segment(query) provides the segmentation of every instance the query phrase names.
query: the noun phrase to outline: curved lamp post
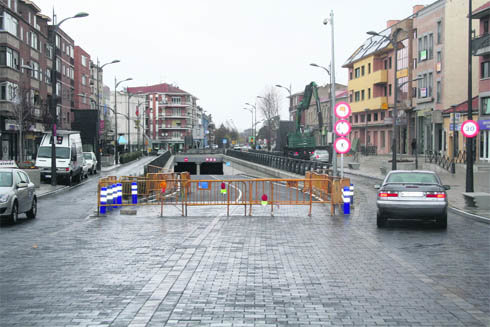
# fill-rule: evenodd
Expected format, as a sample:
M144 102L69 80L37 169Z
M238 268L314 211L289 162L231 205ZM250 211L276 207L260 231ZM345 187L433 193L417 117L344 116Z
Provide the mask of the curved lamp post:
M288 120L291 121L291 113L293 109L292 102L292 98L291 85L289 88L281 85L279 84L274 85L279 88L282 88L287 90L289 94L289 103L290 101L289 109Z
M115 121L115 164L119 164L118 146L118 142L117 123L118 119L117 114L118 116L117 109L117 88L121 83L132 80L132 78L128 78L117 82L117 80L115 77L114 101L114 105Z
M53 64L54 72L51 76L52 87L51 110L53 116L52 131L51 156L51 185L56 186L57 184L56 152L56 141L57 119L57 104L58 100L57 89L57 74L56 63L57 59L56 50L56 36L58 31L61 24L69 19L80 18L88 16L89 14L84 12L80 12L73 16L65 18L55 25L53 25L50 37L51 37L50 43L53 53Z
M397 70L398 70L397 62L398 42L398 35L402 29L398 27L393 33L391 38L373 31L368 31L367 34L373 36L378 36L383 38L390 42L394 49L394 98L393 113L392 117L393 121L392 130L392 170L397 170L397 126L396 122L397 112L398 90Z

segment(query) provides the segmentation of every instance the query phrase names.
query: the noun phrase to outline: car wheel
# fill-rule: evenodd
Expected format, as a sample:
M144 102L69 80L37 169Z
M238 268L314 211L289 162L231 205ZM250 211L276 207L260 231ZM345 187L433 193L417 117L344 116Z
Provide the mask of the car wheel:
M12 224L16 224L18 220L18 207L17 202L14 202L12 209L12 211L10 217L10 221Z
M377 227L380 228L384 227L386 224L386 220L387 220L385 216L383 216L379 211L377 214Z
M94 168L91 168L90 173L90 175L93 175L94 173Z
M73 180L73 178L71 174L67 177L67 182L65 183L69 186L72 186Z
M440 216L436 219L436 222L440 228L445 229L447 228L447 212L446 212Z
M26 213L27 217L30 219L34 219L36 218L37 210L37 198L34 197L33 200L31 209Z

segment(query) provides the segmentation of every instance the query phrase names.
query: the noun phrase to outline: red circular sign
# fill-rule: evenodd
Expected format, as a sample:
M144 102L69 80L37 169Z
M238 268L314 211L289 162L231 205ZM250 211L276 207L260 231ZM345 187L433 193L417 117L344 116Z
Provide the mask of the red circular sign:
M350 105L346 102L339 102L335 105L334 112L337 118L342 119L344 119L351 115L351 111L352 113Z
M461 126L461 131L464 136L468 138L472 138L476 136L479 132L479 126L477 122L473 120L466 120Z
M346 120L340 120L335 123L334 130L337 135L341 137L344 136L348 135L351 131L352 128L350 123Z
M334 147L336 152L340 154L344 154L349 152L351 148L351 143L348 139L344 137L340 137L335 140Z

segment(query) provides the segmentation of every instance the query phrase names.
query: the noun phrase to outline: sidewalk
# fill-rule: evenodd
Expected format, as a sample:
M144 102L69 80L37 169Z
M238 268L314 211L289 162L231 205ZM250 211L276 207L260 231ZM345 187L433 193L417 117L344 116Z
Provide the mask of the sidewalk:
M444 185L450 185L451 189L448 192L449 206L457 211L459 211L468 216L478 216L471 218L484 219L490 221L490 212L473 207L467 207L462 194L465 190L466 180L466 166L463 164L457 164L455 174L453 174L435 164L431 164L425 161L424 157L418 157L418 168L421 170L429 170L434 171L439 175ZM348 168L348 162L354 160L350 157L344 159L344 173L371 178L373 179L373 185L377 183L376 180L381 181L385 177L381 172L380 167L386 166L391 167L391 162L387 162L391 159L391 155L378 155L374 156L359 156L360 170L353 170ZM478 171L475 168L474 175L474 191L490 193L490 171ZM415 163L415 157L407 155L403 155L403 159L413 160ZM340 158L338 164L340 170Z

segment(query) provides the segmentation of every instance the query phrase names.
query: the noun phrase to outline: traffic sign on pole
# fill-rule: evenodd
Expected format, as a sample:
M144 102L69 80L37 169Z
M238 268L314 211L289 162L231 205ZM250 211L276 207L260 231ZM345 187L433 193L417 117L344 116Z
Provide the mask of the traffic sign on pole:
M350 123L346 120L340 120L335 123L334 130L337 135L341 137L348 135L351 131L352 128Z
M348 138L342 137L338 137L340 138L337 138L334 144L335 151L340 154L344 154L349 152L351 148L351 143Z
M472 138L476 136L479 132L479 127L478 123L473 120L466 120L461 126L461 131L464 136L468 138Z
M346 102L339 102L335 105L334 112L337 118L342 119L344 119L348 117L351 113L351 109L350 105Z

